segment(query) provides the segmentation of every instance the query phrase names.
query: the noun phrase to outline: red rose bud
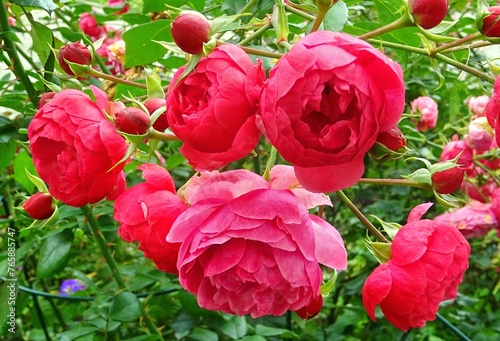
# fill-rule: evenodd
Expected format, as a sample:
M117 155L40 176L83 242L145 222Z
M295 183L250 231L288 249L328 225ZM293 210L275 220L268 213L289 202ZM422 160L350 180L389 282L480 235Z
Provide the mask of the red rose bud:
M307 320L312 318L318 314L322 308L323 304L323 296L319 295L314 298L313 298L309 304L301 308L296 311L297 315L303 319Z
M455 167L433 172L431 176L432 186L437 193L444 194L450 194L459 189L463 181L464 175L465 170L459 166L455 166Z
M150 98L144 102L144 105L148 111L150 115L151 115L162 106L166 106L166 100L162 98ZM153 124L153 128L159 131L163 131L169 127L169 125L166 113L166 111L159 116Z
M71 43L64 46L60 49L58 57L58 61L61 67L66 73L70 75L75 75L66 61L82 65L90 65L92 61L92 56L88 48L79 42L74 42L76 43Z
M38 192L33 195L27 200L22 205L23 209L27 212L30 217L34 219L41 220L47 219L52 216L55 210L55 205L54 205L52 196L48 193L42 192Z
M446 17L449 5L449 0L409 0L408 2L411 13L415 21L415 23L425 29L430 29L436 26L442 22L445 17Z
M378 134L376 142L377 142L383 145L388 149L396 152L405 147L406 145L406 140L403 135L401 131L398 127L394 127L389 130L381 132Z
M115 125L118 130L125 133L135 135L142 135L146 133L150 126L150 116L142 110L138 108L134 107L128 107L120 111L115 114Z
M185 11L178 16L172 23L171 31L173 39L177 46L186 53L193 54L199 54L203 52L203 44L209 41L210 35L210 25L206 18L200 13L193 11Z
M500 6L493 6L488 8L489 16L488 14L483 18L482 22L482 26L480 30L482 34L488 37L500 37L500 17L499 19L500 11Z
M54 97L55 93L56 92L49 92L45 93L41 96L39 101L38 106L37 108L39 109L44 105L51 99Z

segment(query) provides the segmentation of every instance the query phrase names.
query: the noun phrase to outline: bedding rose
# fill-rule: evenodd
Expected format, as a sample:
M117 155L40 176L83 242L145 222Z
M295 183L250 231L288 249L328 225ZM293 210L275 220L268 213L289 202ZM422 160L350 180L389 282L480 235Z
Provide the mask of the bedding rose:
M404 85L401 67L369 44L346 34L323 31L317 31L306 36L293 46L289 53L282 57L271 71L269 77L262 90L259 115L259 126L268 140L275 146L282 157L293 165L298 180L307 190L315 192L329 192L349 187L360 179L364 170L363 157L374 144L379 133L390 129L398 123L404 108Z

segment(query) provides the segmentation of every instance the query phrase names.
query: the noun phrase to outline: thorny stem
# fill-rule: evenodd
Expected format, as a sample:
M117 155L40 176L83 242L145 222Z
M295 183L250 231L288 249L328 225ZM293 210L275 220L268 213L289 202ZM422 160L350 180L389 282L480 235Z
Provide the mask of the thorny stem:
M285 10L289 12L297 15L308 20L312 21L316 19L317 18L313 15L309 14L305 12L295 8L287 4L285 4Z
M432 188L428 184L412 180L406 179L390 179L368 178L362 178L357 182L359 183L368 184L387 185L391 185L407 187L411 187L425 189L429 190Z
M414 26L414 24L410 18L409 14L406 11L405 14L396 20L386 25L381 27L374 30L358 36L359 39L366 40L382 34L390 32L399 29L410 26Z
M375 227L363 214L352 202L345 194L342 190L340 190L335 192L346 205L363 224L380 242L388 243L389 241L382 233L375 228Z
M129 291L124 282L117 265L112 255L105 239L100 230L100 226L89 205L87 205L80 207L83 213L87 220L88 225L90 228L94 237L98 244L102 254L106 261L106 263L110 270L112 275L120 289L125 291ZM147 327L151 333L159 336L162 341L163 339L157 328L153 322L144 309L143 305L140 305L142 315Z
M122 84L131 86L145 89L147 88L146 84L139 83L128 80L113 76L113 75L103 73L96 70L90 67L88 67L86 71L86 73L92 76L112 81L116 83L120 83Z
M431 49L428 53L432 56L445 50L456 47L465 43L476 39L482 36L481 32L477 32L462 38L446 44L444 44L436 48Z
M240 48L249 54L278 59L282 57L283 56L282 54L268 51L261 50L244 46L240 46ZM230 44L219 40L216 41L216 46L226 45Z

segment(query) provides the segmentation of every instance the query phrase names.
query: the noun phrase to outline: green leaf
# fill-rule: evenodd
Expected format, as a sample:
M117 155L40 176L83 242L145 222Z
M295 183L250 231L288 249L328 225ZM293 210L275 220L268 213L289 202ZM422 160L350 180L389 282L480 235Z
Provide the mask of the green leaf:
M125 62L125 68L152 63L162 58L167 51L163 46L154 41L160 41L171 42L172 38L170 30L170 20L159 20L153 22L137 26L127 31L122 35L126 45Z
M37 174L35 167L31 158L24 150L21 150L15 158L14 163L14 177L15 181L21 184L29 193L33 193L35 186L31 181L25 172L28 171L32 174Z
M69 330L62 333L58 334L57 339L59 341L71 341L87 335L92 334L98 330L99 328L93 326L83 325L79 325L77 324Z
M247 334L247 325L245 317L237 316L232 316L220 329L221 332L229 337L234 340L239 339Z
M370 253L375 257L380 264L384 264L385 263L389 260L391 259L391 243L373 242L369 240L364 240L365 244L365 245Z
M338 275L337 271L335 269L333 273L333 274L327 282L321 285L320 290L321 295L326 297L327 295L335 289L336 282Z
M45 183L42 179L37 176L32 174L26 169L25 168L26 174L32 183L37 187L38 191L43 192L48 192L48 190Z
M69 259L71 249L74 237L73 231L69 229L64 229L57 233L46 238L41 248L36 273L38 278L48 278L64 269Z
M28 7L32 7L44 9L46 11L50 14L53 10L57 9L59 7L51 0L10 0L10 2L16 4L20 6Z
M218 335L214 332L210 330L199 328L194 328L192 332L189 334L189 338L192 339L200 341L218 341Z
M33 41L33 48L39 57L42 64L45 64L51 52L51 48L53 40L53 34L51 30L47 27L37 22L33 21L32 23L32 29L31 34Z
M131 322L136 320L140 317L141 313L140 303L137 297L133 294L129 292L123 292L114 298L114 299L110 309L110 318L116 321L125 322Z
M7 118L0 116L0 143L8 143L12 138L17 136L17 129L15 125L12 121ZM3 102L4 97L3 95L1 100L0 98L0 106L4 106L2 102Z
M257 335L253 335L249 336L246 336L243 338L238 341L268 341L263 336Z
M146 82L147 86L148 98L165 98L165 94L161 85L161 80L159 76L154 71L151 75L149 72L146 72Z
M1 171L9 165L13 161L15 153L16 148L16 144L15 140L11 140L7 143L0 143L0 171Z
M184 4L188 2L188 0L143 0L143 6L142 13L144 14L152 12L161 12L167 10L168 7L176 7L178 8Z
M259 324L258 323L255 327L255 332L257 335L266 336L280 336L283 338L288 338L299 339L298 335L286 329L270 327Z
M332 7L327 13L323 21L323 25L325 30L336 32L341 32L348 20L348 10L347 5L342 1L340 1L335 4Z

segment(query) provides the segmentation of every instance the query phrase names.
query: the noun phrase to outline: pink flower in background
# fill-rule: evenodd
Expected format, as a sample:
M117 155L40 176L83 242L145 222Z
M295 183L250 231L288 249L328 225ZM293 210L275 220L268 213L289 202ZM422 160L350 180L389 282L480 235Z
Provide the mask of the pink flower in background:
M500 145L500 120L498 117L500 113L500 77L497 77L494 84L494 88L493 93L486 107L486 114L489 124L494 128L497 145Z
M442 152L440 157L441 161L446 161L454 159L458 154L462 153L458 159L457 164L465 168L468 172L469 175L471 170L474 166L473 159L473 150L469 146L464 140L458 140L458 135L453 136L453 140L445 145Z
M448 224L457 228L465 238L477 238L485 236L490 230L498 227L498 223L494 213L493 212L490 204L483 203L476 201L471 201L467 206L442 214L434 218L434 221Z
M157 267L166 272L176 274L178 273L176 266L180 243L170 243L166 241L166 237L174 221L181 213L187 209L187 205L176 195L174 182L167 170L157 165L151 164L145 164L139 167L142 171L146 182L133 186L121 194L117 199L114 206L114 219L120 223L118 234L127 242L139 241L139 249L143 251L145 256L153 260Z
M436 126L438 117L438 108L437 104L431 97L425 96L421 96L414 100L410 103L411 107L410 113L413 115L417 115L418 117L412 119L416 126L417 130L424 132L429 129L432 129Z
M294 45L290 51L282 57L270 72L269 78L262 91L260 103L259 124L265 136L278 150L281 156L293 165L298 180L307 190L315 192L329 192L349 187L356 183L361 177L364 171L363 157L375 143L379 132L388 130L397 124L404 108L404 85L401 67L369 44L363 41L345 34L325 31L318 31L307 35Z
M82 31L87 35L94 39L95 40L105 33L104 28L98 24L94 16L90 13L86 12L87 13L82 13L80 16L79 26Z
M442 301L455 298L457 294L457 289L468 266L470 247L466 240L455 227L447 223L433 221L425 219L419 220L432 204L423 204L414 208L409 216L407 224L400 229L394 238L391 247L391 258L388 262L378 266L372 274L367 278L362 291L363 302L369 316L375 321L375 308L379 304L386 318L395 326L400 329L406 331L410 328L416 328L423 327L427 321L435 319L435 315Z
M491 149L492 143L494 139L494 132L488 122L486 117L482 116L473 119L470 123L468 129L468 134L465 138L466 142L474 149L480 154Z
M195 70L178 83L178 79L184 71L184 66L176 72L168 89L167 99L167 116L171 130L184 142L180 150L189 162L197 170L214 170L245 156L255 148L260 137L260 133L255 122L259 95L265 76L260 61L256 66L244 51L233 45L224 45L216 48L206 58L202 58L196 66Z
M254 318L266 315L282 315L288 310L295 311L307 306L318 296L323 274L318 263L341 270L347 267L347 256L341 237L334 227L316 216L309 214L307 209L291 190L271 189L271 184L252 172L244 170L223 172L206 172L189 183L184 194L193 205L179 216L167 237L167 241L181 243L178 262L180 285L197 296L200 307L238 315L250 314Z
M475 97L470 97L467 101L467 105L470 110L477 116L485 116L486 114L486 107L489 100L489 97L485 95L481 96Z
M125 51L125 42L121 38L121 32L118 30L112 38L105 38L101 46L96 51L98 55L105 59L105 64L110 67L110 72L115 75L120 75L124 73Z
M78 207L91 203L96 203L112 193L115 188L123 188L124 180L122 173L123 163L116 165L125 155L127 148L127 144L125 140L115 129L112 123L105 118L103 112L108 106L107 96L100 90L91 85L92 90L97 100L95 104L84 92L70 89L59 92L36 113L28 128L28 135L34 164L39 175L49 186L49 192L57 199L69 205Z
M124 0L108 0L108 5L112 7L118 7L123 6L120 10L114 13L116 15L127 13L130 7L130 5Z

